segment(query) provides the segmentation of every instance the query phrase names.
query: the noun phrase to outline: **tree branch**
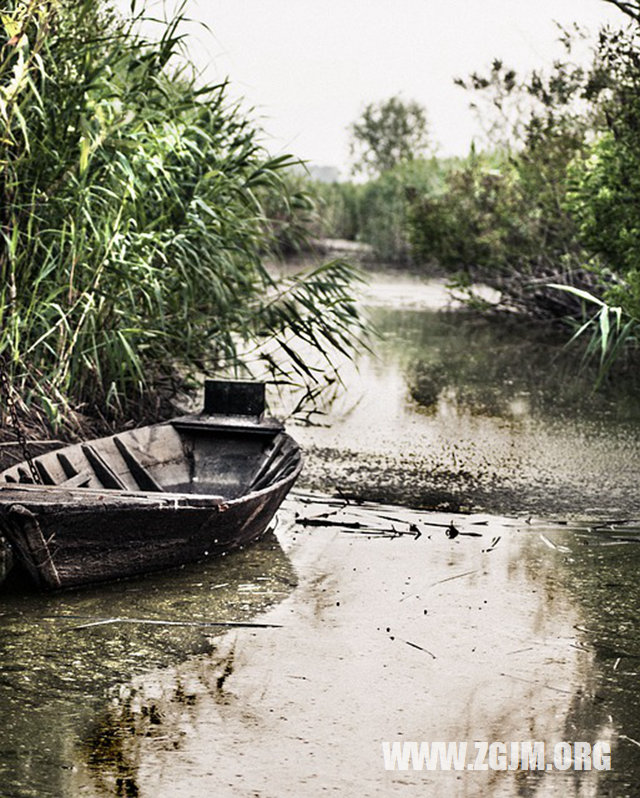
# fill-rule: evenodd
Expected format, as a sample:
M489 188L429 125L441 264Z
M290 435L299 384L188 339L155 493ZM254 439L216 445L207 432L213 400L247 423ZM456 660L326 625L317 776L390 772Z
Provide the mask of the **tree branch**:
M623 13L640 23L640 0L605 0L603 1L614 5Z

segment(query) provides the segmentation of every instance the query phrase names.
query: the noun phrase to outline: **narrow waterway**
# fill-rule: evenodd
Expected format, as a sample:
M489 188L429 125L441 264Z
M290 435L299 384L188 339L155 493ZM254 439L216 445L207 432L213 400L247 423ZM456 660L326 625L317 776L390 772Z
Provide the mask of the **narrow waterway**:
M486 510L490 512L595 518L640 517L640 401L640 375L633 373L594 394L593 373L580 371L580 349L563 346L568 333L513 319L490 320L448 306L448 294L441 282L422 283L418 279L379 276L368 288L370 315L381 336L373 355L364 355L353 368L345 368L346 390L327 416L312 417L317 426L295 432L310 452L304 484L417 507Z
M281 512L278 527L255 547L223 560L133 582L55 595L2 595L0 606L0 703L3 713L0 779L2 796L250 796L303 798L329 793L351 796L635 796L640 782L639 610L640 522L639 479L640 405L631 379L594 396L588 376L578 375L575 359L547 329L483 320L448 305L442 284L378 276L369 287L366 302L381 336L374 349L343 370L346 389L326 412L289 426L306 450L305 475ZM611 747L612 770L537 769L437 771L385 769L383 741L467 741L471 764L475 741L543 741L551 764L556 742L602 742Z

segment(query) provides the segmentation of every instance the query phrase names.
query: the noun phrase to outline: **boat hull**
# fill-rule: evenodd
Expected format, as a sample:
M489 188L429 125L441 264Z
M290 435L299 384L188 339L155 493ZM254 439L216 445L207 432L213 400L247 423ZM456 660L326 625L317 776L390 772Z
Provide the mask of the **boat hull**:
M67 479L71 487L15 482L12 476L20 473L18 466L9 475L10 482L0 486L0 534L10 543L15 559L40 589L57 589L131 577L219 556L257 540L264 533L301 470L302 460L298 445L281 430L257 433L260 439L255 445L252 431L240 431L240 444L232 445L238 432L229 433L200 422L195 431L193 425L186 427L185 459L209 480L204 486L192 472L189 490L164 489L159 481L163 473L180 482L186 479L173 451L154 470L147 465L145 476L154 490L110 489L92 483L80 487L78 474ZM108 465L119 480L131 479L122 462L118 472L112 450L129 446L145 437L137 430L137 438L120 436L115 448L112 438L94 442L93 450L113 456ZM50 475L66 455L78 464L78 453L69 448L40 458L39 468ZM228 467L215 494L209 491L211 483L210 462L222 452ZM243 484L225 484L229 470L234 470ZM150 428L149 440L160 437L156 429ZM160 428L160 434L169 437L169 433ZM250 455L255 447L255 463ZM51 459L58 454L58 464Z
M80 506L73 500L57 503L54 509L29 500L28 491L15 489L12 498L21 500L12 504L4 515L2 524L20 562L28 571L34 583L40 588L55 589L131 577L225 554L255 541L264 533L294 481L293 476L276 486L248 497L212 506L190 506L180 502L183 497L168 497L142 504L139 499L128 506L106 494L92 496L91 504Z

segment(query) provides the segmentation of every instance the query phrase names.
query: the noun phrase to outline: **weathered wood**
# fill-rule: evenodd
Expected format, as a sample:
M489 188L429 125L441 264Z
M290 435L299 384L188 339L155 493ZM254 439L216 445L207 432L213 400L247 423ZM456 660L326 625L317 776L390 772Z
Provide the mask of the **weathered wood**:
M99 480L105 488L120 490L126 490L127 486L91 444L83 444L81 448Z
M70 478L77 476L78 472L76 468L72 465L69 459L64 452L56 452L56 457L59 463L67 477Z
M265 409L265 387L264 383L216 380L205 380L204 413L212 415L216 414L227 415L241 415L261 417Z
M261 473L259 478L255 478L251 486L253 490L260 490L270 484L277 478L282 478L288 475L290 469L294 466L296 455L295 451L282 452L280 457L272 459L268 468Z
M38 459L34 459L33 462L35 466L39 476L42 484L47 485L52 485L56 484L55 480L52 477L44 463Z
M87 472L82 472L74 475L61 482L57 484L66 488L79 487L83 487L89 484L92 475Z
M26 468L18 467L17 470L19 477L19 482L27 484L33 483L33 479Z
M270 437L276 433L283 430L283 425L275 419L254 420L250 417L240 417L210 416L203 415L199 416L189 416L176 418L170 422L177 430L185 430L190 429L196 431L212 433L235 433L240 434L245 433Z
M61 581L53 561L50 546L51 539L46 540L42 532L37 516L29 509L19 504L13 504L8 509L9 518L15 524L10 524L9 529L16 530L9 539L16 548L21 560L38 586L43 586L56 588L61 586Z
M0 473L0 536L4 536L37 585L48 588L71 586L131 576L221 554L247 544L262 535L302 468L300 448L291 438L268 421L258 430L244 424L241 432L196 415L193 422L156 424L43 455L38 458L53 484L33 484L23 462Z
M272 468L277 459L281 454L286 441L286 438L278 437L266 452L266 456L254 475L251 484L252 489L259 489L260 482L263 482L265 476Z
M162 492L164 489L153 477L136 458L126 445L118 436L114 436L114 442L140 489L144 491L149 491Z

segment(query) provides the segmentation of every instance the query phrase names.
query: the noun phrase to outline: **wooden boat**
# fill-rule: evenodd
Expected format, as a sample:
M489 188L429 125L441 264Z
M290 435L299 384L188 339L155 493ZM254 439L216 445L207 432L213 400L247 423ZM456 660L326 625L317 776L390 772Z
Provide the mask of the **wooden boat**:
M0 472L0 534L10 546L16 563L26 570L36 585L47 590L128 577L219 555L250 543L263 533L303 467L300 448L277 421L263 418L264 386L250 383L206 382L204 412L59 449L32 459L40 484L33 479L29 463L24 462Z

